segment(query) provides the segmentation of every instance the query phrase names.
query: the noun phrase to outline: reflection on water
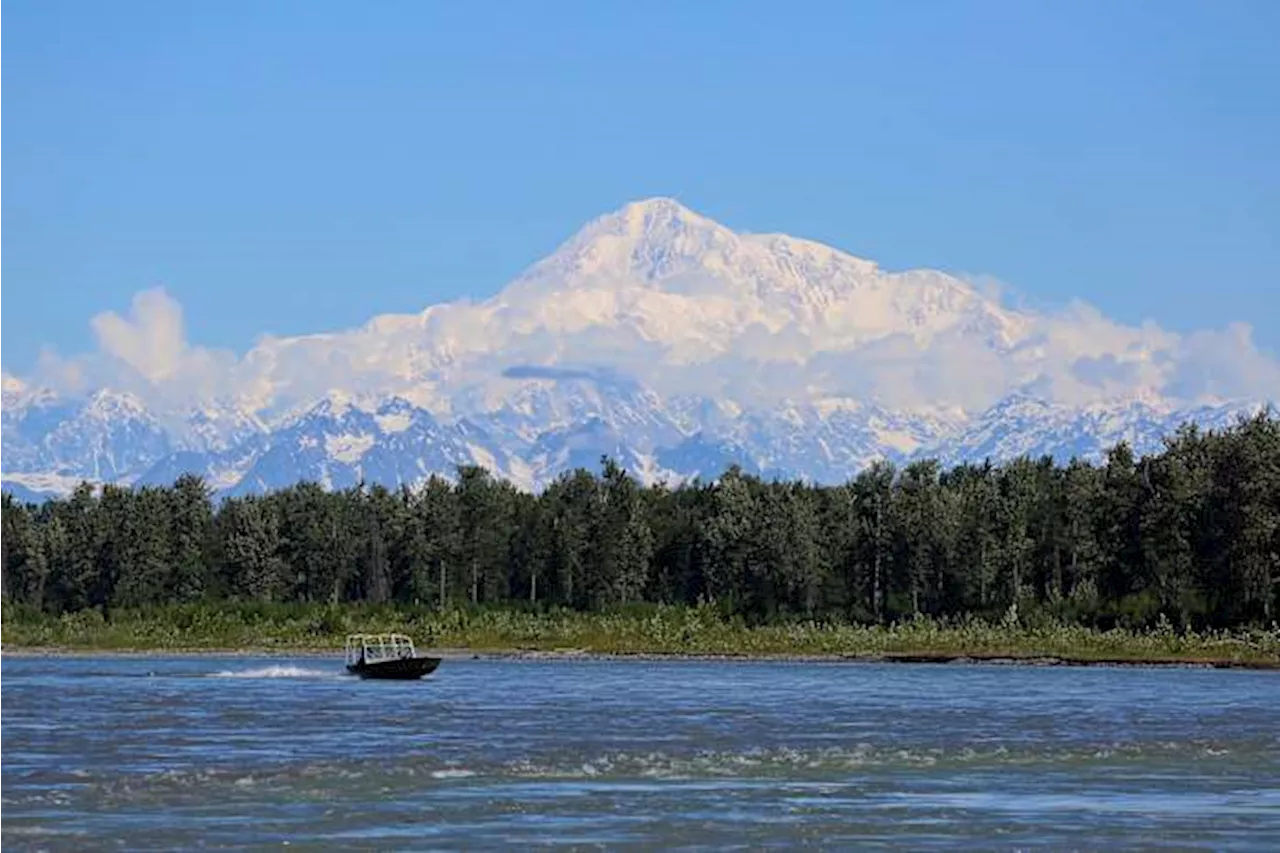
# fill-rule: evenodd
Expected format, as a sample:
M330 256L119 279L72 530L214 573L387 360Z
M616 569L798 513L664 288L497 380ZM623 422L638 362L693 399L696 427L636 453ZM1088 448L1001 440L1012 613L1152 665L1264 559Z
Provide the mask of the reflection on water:
M1280 850L1280 677L1273 673L1195 670L678 662L447 661L429 680L413 683L362 682L343 676L341 661L190 658L13 658L3 660L3 846L7 849L163 848L291 842L344 848L507 847L550 841L582 846L891 845L910 848L1145 847Z

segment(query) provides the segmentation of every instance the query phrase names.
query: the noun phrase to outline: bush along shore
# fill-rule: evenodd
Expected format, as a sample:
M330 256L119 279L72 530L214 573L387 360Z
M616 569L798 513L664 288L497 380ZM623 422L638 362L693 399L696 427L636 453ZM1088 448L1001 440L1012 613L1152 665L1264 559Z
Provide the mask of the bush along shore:
M1167 622L1147 631L1107 630L1052 624L1020 625L1013 616L994 624L972 619L956 622L920 618L880 627L808 620L750 626L711 607L647 606L594 614L571 611L478 610L358 605L193 605L114 611L106 618L94 609L56 617L26 608L6 607L2 618L5 651L157 652L216 651L251 653L338 652L348 632L399 631L415 637L420 646L483 655L647 656L919 661L991 660L1075 664L1190 664L1280 669L1280 628L1225 631L1174 630Z

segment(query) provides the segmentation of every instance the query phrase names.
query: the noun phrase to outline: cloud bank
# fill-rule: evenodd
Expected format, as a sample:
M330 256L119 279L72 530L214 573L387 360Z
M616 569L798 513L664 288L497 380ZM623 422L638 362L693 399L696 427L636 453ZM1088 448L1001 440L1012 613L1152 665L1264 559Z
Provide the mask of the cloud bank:
M357 394L403 393L430 401L456 388L492 381L608 380L629 376L661 393L727 397L743 405L770 405L806 397L848 397L906 409L952 404L976 411L1023 386L1045 389L1056 402L1072 405L1142 393L1165 395L1187 403L1211 399L1280 399L1280 363L1257 347L1246 324L1179 335L1149 323L1134 328L1113 322L1088 305L1076 304L1059 313L1031 317L1028 334L1004 350L956 329L921 342L905 332L885 335L853 348L822 350L797 327L771 332L757 324L744 328L728 352L693 363L670 364L662 360L662 350L624 328L585 328L575 335L510 334L484 306L464 307L464 336L421 322L421 315L385 316L352 331L295 338L265 338L245 355L197 346L186 340L181 305L161 288L138 293L125 316L109 310L90 319L96 350L69 358L46 350L31 381L71 397L105 387L132 392L156 408L188 408L220 399L259 413L297 405L335 391Z

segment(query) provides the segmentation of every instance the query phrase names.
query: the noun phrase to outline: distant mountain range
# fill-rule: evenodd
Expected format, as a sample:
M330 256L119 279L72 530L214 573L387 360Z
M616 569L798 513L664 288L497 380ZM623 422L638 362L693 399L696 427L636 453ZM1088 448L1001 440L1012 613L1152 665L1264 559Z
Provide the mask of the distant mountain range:
M462 464L479 464L525 488L537 489L568 468L595 467L606 453L646 482L716 476L731 463L760 474L833 483L850 477L873 460L937 457L946 463L1029 454L1094 458L1122 439L1147 452L1185 421L1221 427L1275 398L1280 366L1255 350L1240 329L1179 336L1151 326L1126 328L1081 305L1051 314L1007 308L998 297L961 278L927 270L894 273L820 244L784 236L737 234L667 199L651 199L597 219L489 300L435 305L416 315L381 315L354 331L264 340L242 357L180 345L149 360L92 356L74 371L98 384L78 387L56 376L4 377L2 415L3 486L26 500L67 493L78 481L168 484L184 472L200 473L219 494L246 494L312 479L334 489L364 483L414 483Z

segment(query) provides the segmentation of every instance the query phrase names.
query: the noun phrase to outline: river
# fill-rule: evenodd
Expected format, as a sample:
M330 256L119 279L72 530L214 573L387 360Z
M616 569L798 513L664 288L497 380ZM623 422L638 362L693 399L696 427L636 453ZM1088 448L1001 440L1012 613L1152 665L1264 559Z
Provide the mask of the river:
M794 846L980 850L1143 848L1280 850L1280 673L1193 669L678 661L448 660L422 683L364 682L342 675L339 659L164 657L5 657L2 664L3 849L163 849L281 845L332 849L520 848L549 842L590 849Z

